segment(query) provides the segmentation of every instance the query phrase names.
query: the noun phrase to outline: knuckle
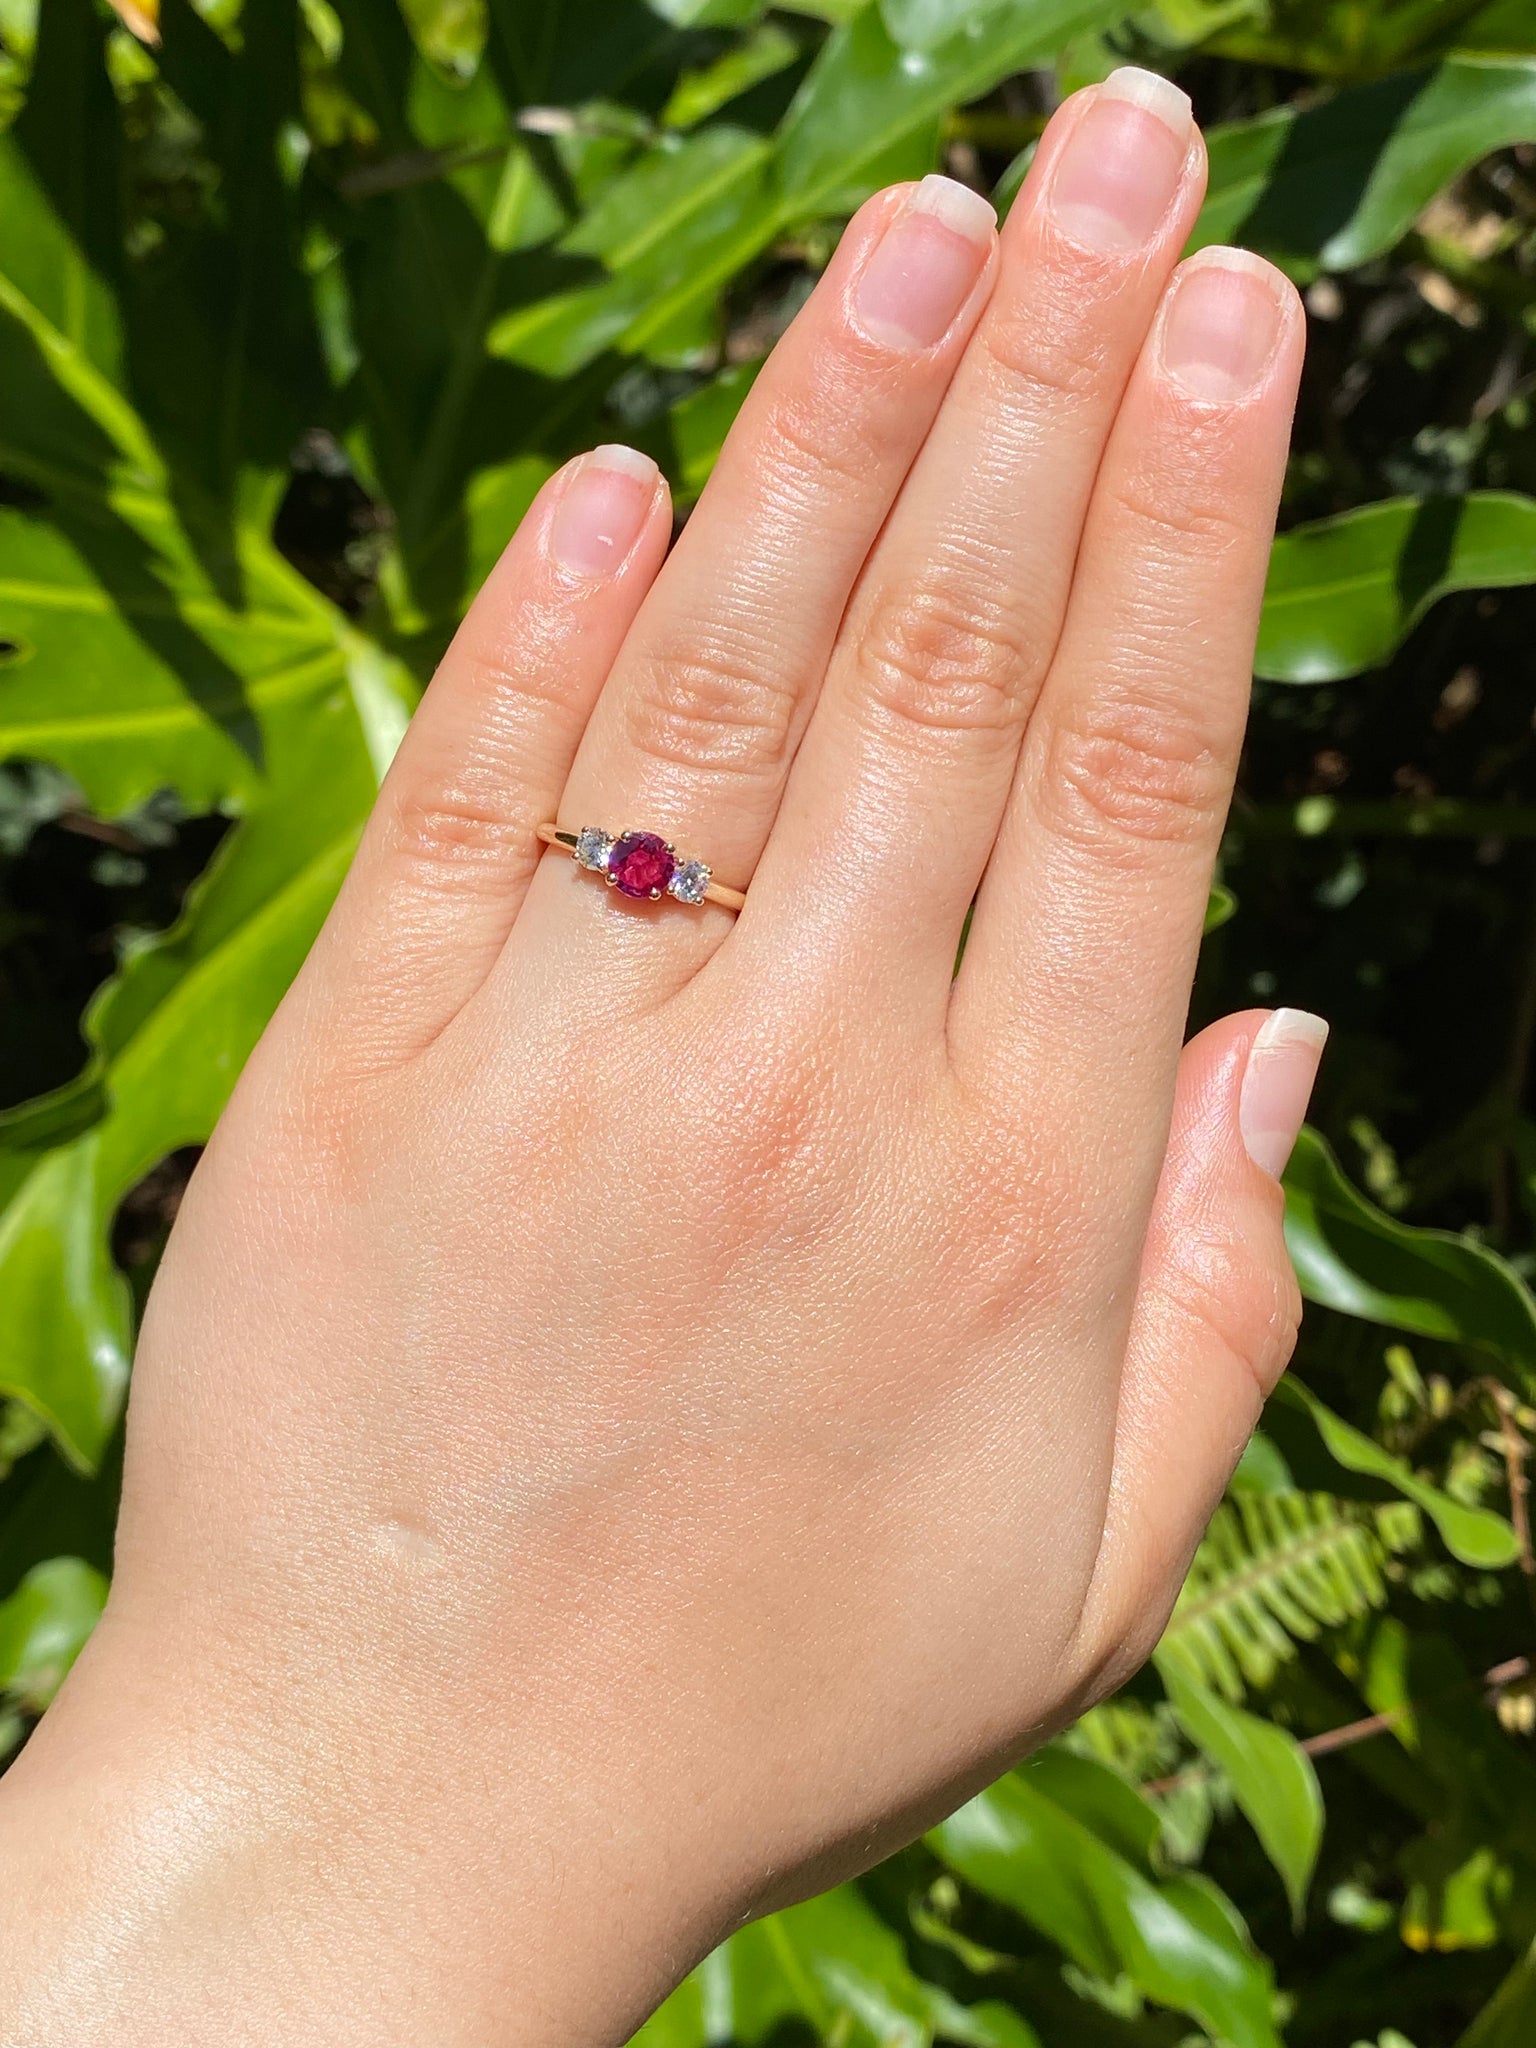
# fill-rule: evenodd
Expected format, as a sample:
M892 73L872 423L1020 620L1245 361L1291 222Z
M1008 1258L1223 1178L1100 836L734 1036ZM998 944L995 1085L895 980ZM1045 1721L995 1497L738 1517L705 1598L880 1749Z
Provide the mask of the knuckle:
M1000 308L985 321L981 336L987 359L1007 384L1056 402L1057 409L1068 410L1096 401L1106 387L1110 364L1103 341L1083 313L1060 305L1023 304L1015 310Z
M1163 1283L1164 1292L1173 1299L1182 1317L1211 1343L1218 1355L1252 1380L1260 1406L1291 1359L1300 1325L1302 1306L1298 1283L1287 1258L1258 1262L1244 1242L1224 1236L1199 1238L1183 1243L1175 1270Z
M759 462L761 473L777 486L777 494L799 501L824 491L829 478L851 488L867 486L873 464L878 464L879 451L870 449L869 422L847 392L824 385L805 396L776 395L766 406L760 422Z
M1124 463L1106 471L1101 483L1110 520L1129 531L1131 545L1152 556L1207 562L1235 546L1255 547L1254 520L1243 511L1248 496L1240 486L1252 460L1250 441L1227 420L1192 424L1182 412L1159 409L1149 432Z
M1122 844L1133 850L1141 844L1199 844L1225 815L1231 771L1223 753L1184 716L1159 703L1103 691L1049 731L1043 779L1043 802L1053 808L1058 831L1087 841L1100 854Z
M1164 472L1150 475L1132 475L1119 479L1110 488L1112 510L1140 533L1142 546L1157 551L1173 551L1183 558L1196 553L1205 561L1246 540L1251 542L1251 527L1234 514L1218 491L1200 492L1191 489L1189 478Z
M503 860L510 848L525 841L529 825L505 792L479 790L471 779L431 776L409 781L393 799L387 812L386 845L392 854L412 868L428 871L455 870Z
M1022 721L1028 690L1038 678L1038 662L1031 662L1029 629L1017 608L995 593L983 594L952 576L931 576L916 587L883 595L855 636L854 657L862 696L874 707L907 724L947 735L968 730L1012 733Z
M754 652L719 639L695 640L671 658L664 649L647 662L627 698L627 738L641 756L662 763L715 772L763 776L777 771L786 757L794 719L797 693L786 681L767 670Z
M429 695L441 685L450 687L473 705L478 716L555 711L568 716L572 677L563 655L571 621L570 608L524 603L514 615L483 619L471 613L429 689Z

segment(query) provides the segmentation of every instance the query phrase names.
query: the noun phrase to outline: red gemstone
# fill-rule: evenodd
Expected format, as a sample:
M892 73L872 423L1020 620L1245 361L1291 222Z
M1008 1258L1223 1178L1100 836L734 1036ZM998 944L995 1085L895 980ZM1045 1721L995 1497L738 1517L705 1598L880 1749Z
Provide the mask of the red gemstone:
M656 833L626 832L617 839L610 854L607 873L622 894L635 898L648 898L665 890L676 865L674 855L666 843Z

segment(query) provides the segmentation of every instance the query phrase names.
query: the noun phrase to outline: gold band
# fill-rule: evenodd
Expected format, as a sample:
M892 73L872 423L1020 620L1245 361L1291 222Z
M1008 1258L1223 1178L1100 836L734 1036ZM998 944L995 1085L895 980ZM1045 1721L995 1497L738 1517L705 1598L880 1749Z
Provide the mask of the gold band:
M745 904L745 894L715 882L709 867L703 862L678 857L673 847L655 834L631 831L612 836L594 826L570 833L551 821L537 826L537 836L544 844L565 847L582 866L604 875L606 882L632 898L658 900L664 893L690 906L709 901L738 913Z

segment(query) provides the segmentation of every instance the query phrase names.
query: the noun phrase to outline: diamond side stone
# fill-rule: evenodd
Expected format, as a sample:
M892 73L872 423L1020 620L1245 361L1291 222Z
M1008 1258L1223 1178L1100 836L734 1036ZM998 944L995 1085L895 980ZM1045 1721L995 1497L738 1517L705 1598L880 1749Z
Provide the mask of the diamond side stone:
M696 860L687 860L678 864L668 885L669 893L677 900L686 904L696 905L703 902L711 880L712 872L708 865Z
M596 871L606 871L614 842L611 836L597 828L585 827L578 832L574 855L578 864L585 868Z

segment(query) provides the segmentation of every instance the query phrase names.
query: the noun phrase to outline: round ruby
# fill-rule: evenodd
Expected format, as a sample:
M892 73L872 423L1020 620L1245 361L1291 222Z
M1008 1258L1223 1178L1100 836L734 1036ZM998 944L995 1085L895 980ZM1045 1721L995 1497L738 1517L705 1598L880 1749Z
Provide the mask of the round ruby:
M665 891L676 866L674 855L666 843L656 833L626 832L615 841L609 858L607 873L620 892L632 898L649 898Z

